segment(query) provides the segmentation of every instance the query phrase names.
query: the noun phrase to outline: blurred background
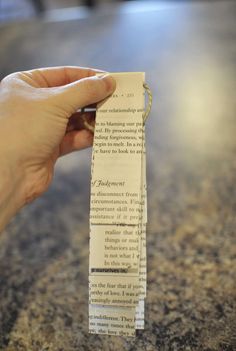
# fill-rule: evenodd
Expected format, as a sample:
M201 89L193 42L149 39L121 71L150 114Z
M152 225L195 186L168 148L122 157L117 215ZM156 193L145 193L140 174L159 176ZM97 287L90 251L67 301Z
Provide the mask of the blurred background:
M122 1L131 1L129 0L1 0L0 5L1 12L0 15L0 21L6 21L26 18L30 18L36 16L52 14L62 14L62 12L50 12L58 9L69 9L77 7L80 7L80 10L83 11L83 7L92 9L92 8L106 4ZM72 12L71 11L67 12L67 14Z
M236 2L228 0L175 1L57 0L0 0L0 79L12 72L40 67L64 65L92 66L112 72L131 71L144 71L153 95L153 106L146 127L148 198L148 229L147 233L148 283L144 331L139 331L134 339L91 335L87 334L88 318L87 304L88 296L89 212L91 150L86 150L61 158L57 164L53 183L47 193L19 213L0 236L0 349L10 351L27 351L92 350L169 351L236 351L236 185L236 61Z

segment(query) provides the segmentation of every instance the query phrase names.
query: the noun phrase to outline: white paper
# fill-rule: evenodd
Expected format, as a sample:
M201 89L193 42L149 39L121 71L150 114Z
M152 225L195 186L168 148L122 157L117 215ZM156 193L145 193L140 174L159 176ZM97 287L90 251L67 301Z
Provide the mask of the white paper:
M117 86L115 93L105 101L100 104L97 110L93 150L91 176L90 227L89 291L89 329L90 333L135 336L135 329L144 329L144 300L146 296L146 227L147 217L146 194L146 171L145 136L143 122L144 100L144 73L113 73Z

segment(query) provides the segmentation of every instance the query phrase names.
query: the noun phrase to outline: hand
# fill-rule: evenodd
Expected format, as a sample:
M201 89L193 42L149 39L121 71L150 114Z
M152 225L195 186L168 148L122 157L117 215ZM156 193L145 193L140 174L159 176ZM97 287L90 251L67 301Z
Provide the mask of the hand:
M67 153L87 147L92 144L93 136L88 130L73 130L73 122L78 119L73 114L80 108L99 102L111 94L115 88L115 81L108 75L98 77L94 75L100 71L85 68L69 67L59 67L57 68L48 68L22 72L12 74L3 79L0 85L0 161L4 167L4 173L12 178L12 182L17 183L18 192L21 198L21 206L43 193L48 187L52 178L55 163L58 157Z

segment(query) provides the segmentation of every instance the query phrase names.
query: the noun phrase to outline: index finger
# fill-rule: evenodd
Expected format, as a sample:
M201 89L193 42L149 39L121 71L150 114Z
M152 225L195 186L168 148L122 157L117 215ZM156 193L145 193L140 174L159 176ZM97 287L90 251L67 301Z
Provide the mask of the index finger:
M45 88L61 86L71 83L80 79L93 76L104 71L99 70L85 67L69 66L62 66L58 67L52 67L42 68L26 71L24 73L29 76L34 82L38 83L40 87Z

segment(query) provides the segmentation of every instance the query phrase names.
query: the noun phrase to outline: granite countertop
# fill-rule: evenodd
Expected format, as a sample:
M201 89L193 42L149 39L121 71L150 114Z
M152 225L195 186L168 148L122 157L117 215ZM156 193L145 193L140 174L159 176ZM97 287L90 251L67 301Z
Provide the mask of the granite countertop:
M154 105L146 128L147 140L148 216L147 244L148 260L148 286L146 303L145 330L137 332L136 338L93 335L88 334L88 226L90 167L91 149L61 159L58 163L53 184L46 194L18 214L0 236L0 351L81 351L86 350L119 351L123 350L172 351L236 351L236 174L235 65L234 58L236 33L235 28L236 5L232 1L217 2L170 5L154 11L119 12L117 8L108 15L94 14L92 19L59 23L36 22L10 26L1 29L0 67L3 75L15 70L47 65L74 64L102 67L111 71L142 70L147 72L147 80L153 91ZM146 40L137 40L142 34ZM19 58L14 61L12 52ZM113 45L112 53L106 52ZM65 46L58 45L61 39Z

